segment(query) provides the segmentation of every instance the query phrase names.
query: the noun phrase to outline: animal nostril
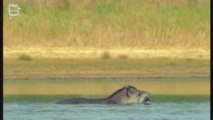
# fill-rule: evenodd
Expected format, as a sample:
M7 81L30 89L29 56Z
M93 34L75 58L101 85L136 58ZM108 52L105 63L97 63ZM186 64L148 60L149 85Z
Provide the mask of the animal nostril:
M150 99L151 98L147 97L143 100L146 101L150 101Z

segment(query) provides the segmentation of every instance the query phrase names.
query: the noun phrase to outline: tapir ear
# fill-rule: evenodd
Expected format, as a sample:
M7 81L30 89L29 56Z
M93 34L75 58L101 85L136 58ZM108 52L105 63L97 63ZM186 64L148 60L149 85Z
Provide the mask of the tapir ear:
M130 85L125 85L126 90L129 86Z
M132 96L134 92L132 88L128 86L126 92L128 97L131 97Z

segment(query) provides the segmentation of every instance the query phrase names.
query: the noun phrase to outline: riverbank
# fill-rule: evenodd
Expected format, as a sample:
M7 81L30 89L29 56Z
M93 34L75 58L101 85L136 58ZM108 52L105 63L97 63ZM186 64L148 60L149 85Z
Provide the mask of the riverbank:
M155 95L210 95L210 64L209 60L189 59L154 58L150 59L22 59L19 58L15 59L4 59L4 95L108 95L117 89L128 83L137 87L148 91Z
M4 80L21 80L25 79L29 80L54 79L60 79L83 78L173 78L196 77L210 77L210 61L201 59L183 59L161 58L134 59L112 59L108 58L92 59L61 59L57 58L53 59L48 58L44 59L34 58L28 58L23 56L22 58L13 58L9 59L4 57Z

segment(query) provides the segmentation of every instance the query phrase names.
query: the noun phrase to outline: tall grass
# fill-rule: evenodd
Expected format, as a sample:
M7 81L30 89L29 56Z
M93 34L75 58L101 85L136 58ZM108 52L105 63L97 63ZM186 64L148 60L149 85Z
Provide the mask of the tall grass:
M53 49L60 47L80 48L98 48L102 49L119 48L150 48L155 49L167 48L188 49L199 48L209 50L210 34L210 5L209 0L160 0L84 0L80 1L74 0L50 0L52 1L44 0L22 0L16 1L21 8L21 15L10 19L8 15L7 5L11 1L7 0L4 0L4 48L23 47L23 48L32 47L43 47Z

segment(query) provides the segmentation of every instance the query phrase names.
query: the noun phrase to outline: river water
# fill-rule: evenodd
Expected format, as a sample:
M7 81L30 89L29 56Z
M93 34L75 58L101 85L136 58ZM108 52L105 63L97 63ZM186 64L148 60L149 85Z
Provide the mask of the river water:
M210 107L209 86L210 80L206 78L194 79L196 78L191 79L172 79L166 80L162 79L152 80L107 80L55 80L48 81L40 80L33 81L27 80L14 81L10 80L4 82L4 117L3 115L4 120L210 120ZM74 105L65 105L55 104L60 100L79 96L71 96L72 94L77 95L83 95L79 97L95 97L100 98L108 95L125 84L130 84L137 85L139 89L144 89L152 93L152 103L149 105L140 104L128 105L96 105L92 104ZM88 94L95 95L95 96L84 96ZM102 94L100 93L106 93L102 96L97 96Z
M4 120L121 120L119 119L126 120L210 120L210 103L208 100L200 101L187 100L179 98L176 101L173 97L172 101L166 100L167 101L160 100L162 101L154 101L149 105L138 104L130 105L95 105L91 104L73 105L66 105L54 104L58 101L42 101L38 102L30 101L16 101L4 102L4 117L3 115Z

